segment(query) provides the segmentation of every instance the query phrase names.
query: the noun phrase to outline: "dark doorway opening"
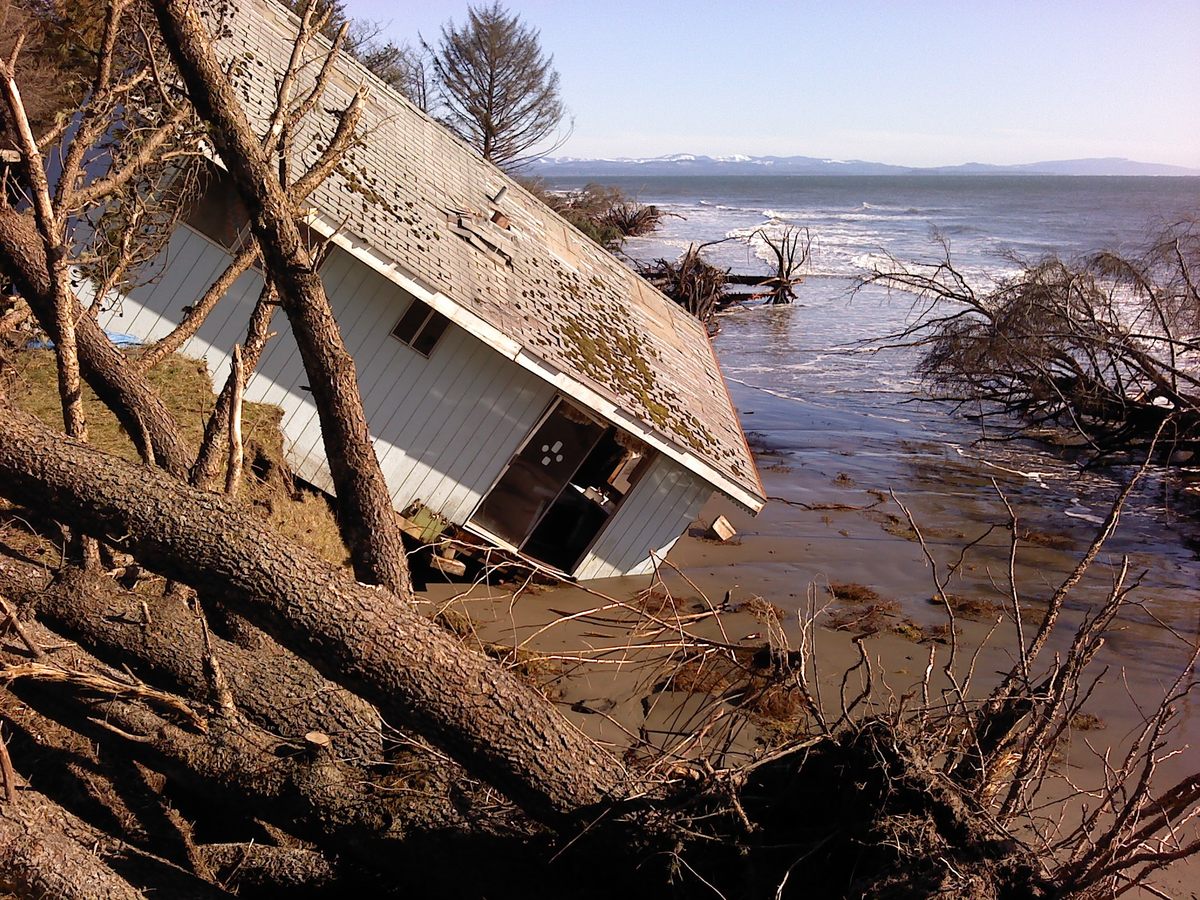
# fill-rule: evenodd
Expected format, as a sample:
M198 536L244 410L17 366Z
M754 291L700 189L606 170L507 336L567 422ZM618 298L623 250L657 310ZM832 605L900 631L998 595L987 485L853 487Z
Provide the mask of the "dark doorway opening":
M561 398L556 402L473 514L472 523L542 562L571 573L649 464L650 454L643 443L595 419Z

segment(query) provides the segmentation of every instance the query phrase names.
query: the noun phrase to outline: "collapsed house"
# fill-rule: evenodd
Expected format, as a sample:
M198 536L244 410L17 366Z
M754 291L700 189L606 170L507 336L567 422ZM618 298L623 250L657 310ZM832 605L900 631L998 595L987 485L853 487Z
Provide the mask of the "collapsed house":
M363 140L310 199L305 225L332 245L320 272L357 373L377 455L397 511L457 527L580 579L650 572L715 491L754 513L765 503L764 492L704 326L348 56L341 53L324 105L344 107L362 82L371 87L362 119ZM154 279L122 296L102 298L101 325L149 344L171 332L249 237L248 218L224 172L214 165L207 187L156 262ZM274 0L245 0L229 9L217 52L234 66L234 79L252 121L264 128L275 102L276 78L288 62L300 21ZM325 491L333 491L319 426L300 355L286 322L277 316L272 340L246 386L245 399L281 406L288 461L298 476ZM240 277L181 353L205 360L214 380L222 383L264 282L253 268ZM315 157L329 140L329 122L306 122L295 146L305 160Z

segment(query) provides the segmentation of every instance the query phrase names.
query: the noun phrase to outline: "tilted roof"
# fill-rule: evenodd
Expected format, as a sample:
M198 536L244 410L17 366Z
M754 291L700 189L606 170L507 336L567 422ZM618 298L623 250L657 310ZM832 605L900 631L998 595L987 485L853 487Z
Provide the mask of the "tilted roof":
M640 423L643 437L752 510L762 506L764 492L705 329L700 322L558 216L510 178L346 54L341 54L321 109L343 109L361 83L369 89L361 126L364 136L332 177L313 193L314 226L336 236L342 244L478 335L499 334L508 354L612 419L613 408ZM274 0L242 0L216 9L213 20L223 19L216 50L225 61L237 61L233 80L253 121L264 127L276 102L278 75L286 66L300 20ZM333 116L317 113L304 122L294 146L304 164L315 159L332 134ZM312 82L329 45L321 39L311 50L299 91ZM491 220L497 211L508 218L508 228Z

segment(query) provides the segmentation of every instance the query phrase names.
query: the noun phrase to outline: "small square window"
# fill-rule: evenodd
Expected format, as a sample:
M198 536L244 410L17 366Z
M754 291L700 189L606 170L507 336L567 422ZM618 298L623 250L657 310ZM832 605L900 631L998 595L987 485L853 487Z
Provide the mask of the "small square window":
M417 352L428 357L449 325L449 320L420 300L414 299L391 333L393 337L408 345Z

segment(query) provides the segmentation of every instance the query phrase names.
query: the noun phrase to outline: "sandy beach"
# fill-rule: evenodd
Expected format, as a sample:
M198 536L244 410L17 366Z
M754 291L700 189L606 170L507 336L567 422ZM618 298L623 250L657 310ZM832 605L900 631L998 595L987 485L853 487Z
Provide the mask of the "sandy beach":
M671 552L656 576L510 590L484 586L434 585L423 596L438 609L465 613L478 640L522 648L519 661L579 727L633 759L707 756L719 765L738 765L763 752L776 725L737 715L721 678L691 678L683 691L668 677L682 661L705 656L694 645L686 650L666 623L685 619L689 636L713 642L709 659L736 645L749 656L769 643L800 648L811 616L814 678L828 715L836 720L846 696L854 698L864 682L861 666L846 682L842 675L859 660L858 635L872 663L873 694L857 712L880 711L905 694L917 694L928 666L933 697L949 686L941 670L952 651L945 608L931 601L937 590L926 550L945 578L945 565L964 559L944 589L959 610L954 623L958 670L974 672L969 694L981 698L1015 659L1016 635L1007 580L1011 533L996 489L967 468L924 474L942 486L935 492L917 478L904 485L869 483L848 449L840 461L820 457L807 466L759 446L758 460L771 501L756 519L714 499ZM1133 606L1116 625L1095 671L1105 670L1088 708L1094 716L1064 750L1065 771L1076 784L1100 783L1099 753L1128 739L1187 658L1186 633L1196 598L1160 567L1143 573L1142 606ZM1027 635L1039 619L1046 600L1083 554L1097 527L1091 523L1017 505L1019 543L1014 571ZM1083 616L1111 586L1119 559L1104 551L1075 591L1047 653L1063 649ZM1200 872L1178 865L1162 880L1173 896L1196 896ZM704 526L720 513L739 531L728 543L706 538ZM1162 766L1163 780L1194 767L1194 750L1188 749ZM1194 744L1200 722L1186 710L1173 741ZM852 585L870 589L877 597L844 596ZM778 609L780 628L764 613L764 602ZM903 502L920 531L919 539L898 501ZM1050 797L1065 785L1048 786Z

